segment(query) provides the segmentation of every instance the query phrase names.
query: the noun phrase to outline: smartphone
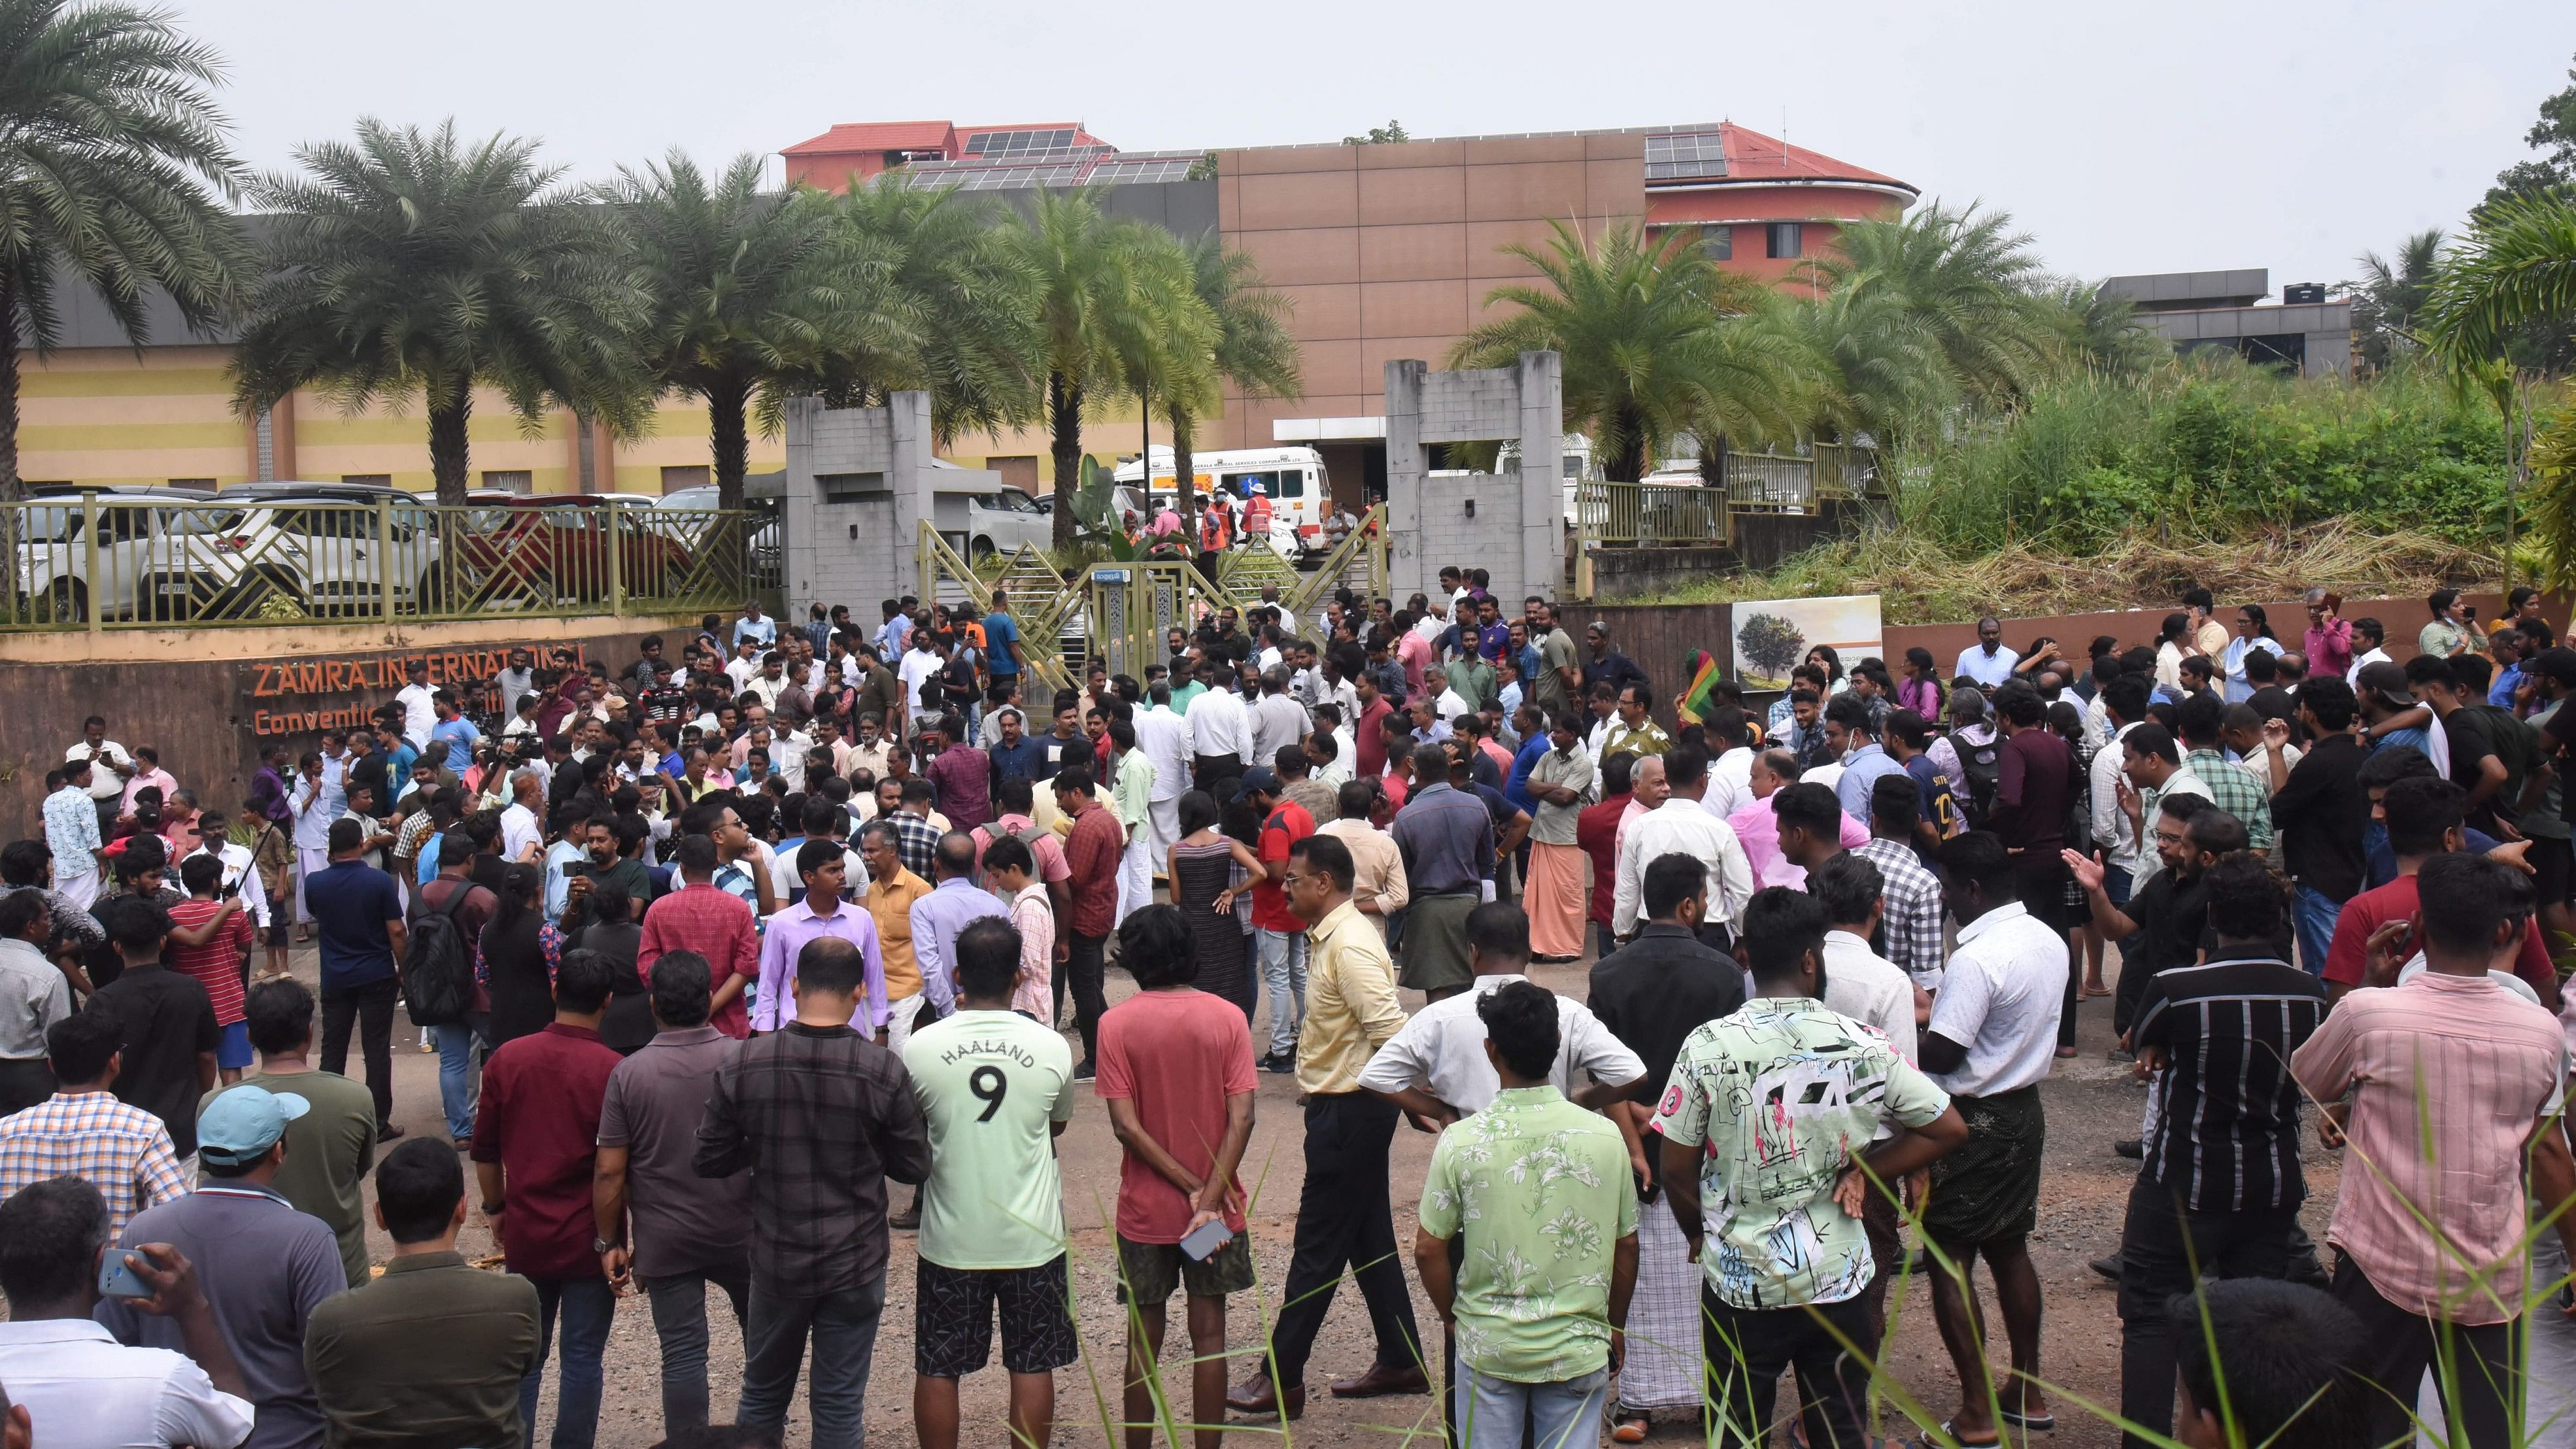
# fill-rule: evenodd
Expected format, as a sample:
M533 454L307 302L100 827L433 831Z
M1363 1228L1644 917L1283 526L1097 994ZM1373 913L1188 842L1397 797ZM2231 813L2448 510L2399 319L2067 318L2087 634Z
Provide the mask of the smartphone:
M102 1296L131 1299L145 1299L153 1296L153 1291L133 1270L127 1261L128 1254L123 1250L111 1249L102 1258L97 1287Z
M1216 1252L1232 1240L1233 1234L1220 1217L1211 1220L1185 1236L1178 1245L1186 1255L1196 1261L1206 1261Z

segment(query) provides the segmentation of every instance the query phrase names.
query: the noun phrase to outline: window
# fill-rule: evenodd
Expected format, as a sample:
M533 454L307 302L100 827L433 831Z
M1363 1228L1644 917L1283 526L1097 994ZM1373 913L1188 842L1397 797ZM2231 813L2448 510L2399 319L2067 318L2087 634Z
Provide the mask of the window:
M170 478L166 481L170 488L212 492L216 486L216 480L212 478Z
M688 466L665 466L660 469L661 491L665 496L688 488L708 486L711 481L711 468L706 465Z
M1307 473L1302 469L1283 469L1278 475L1277 496L1282 499L1303 499L1306 495Z
M1802 254L1802 224L1795 222L1772 222L1767 226L1768 255L1775 259L1799 258Z
M1702 248L1707 258L1714 261L1731 261L1733 252L1733 227L1729 225L1714 225L1702 229Z
M529 495L533 492L532 473L528 470L487 470L482 473L482 484L485 488L501 490L520 495Z
M391 474L343 474L340 481L344 483L383 486L391 486Z
M821 503L851 502L870 495L887 493L887 475L882 470L850 473L818 474L816 480Z

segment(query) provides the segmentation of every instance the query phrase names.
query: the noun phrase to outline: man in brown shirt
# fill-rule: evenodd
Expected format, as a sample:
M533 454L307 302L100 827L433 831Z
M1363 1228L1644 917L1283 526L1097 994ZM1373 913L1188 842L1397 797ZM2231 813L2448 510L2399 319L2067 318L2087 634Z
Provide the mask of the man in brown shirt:
M1106 1007L1104 991L1105 943L1116 924L1117 874L1126 839L1115 813L1096 798L1096 787L1090 771L1074 766L1057 775L1054 786L1059 807L1073 822L1064 847L1070 877L1066 886L1073 905L1067 973L1084 1047L1073 1079L1086 1082L1095 1076L1097 1022Z

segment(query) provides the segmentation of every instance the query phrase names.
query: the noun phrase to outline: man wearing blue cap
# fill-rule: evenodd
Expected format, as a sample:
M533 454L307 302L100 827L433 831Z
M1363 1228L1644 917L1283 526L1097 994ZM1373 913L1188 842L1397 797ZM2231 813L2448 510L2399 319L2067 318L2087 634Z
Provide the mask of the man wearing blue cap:
M335 1234L322 1220L294 1209L270 1186L285 1161L287 1124L309 1110L302 1096L243 1085L211 1098L197 1119L202 1185L193 1193L137 1214L126 1226L118 1247L129 1251L144 1243L171 1244L193 1265L198 1285L247 1386L256 1413L246 1449L286 1449L320 1444L325 1426L304 1359L305 1322L314 1307L349 1286ZM170 1319L138 1311L132 1299L108 1297L96 1316L120 1343L186 1351L180 1327Z

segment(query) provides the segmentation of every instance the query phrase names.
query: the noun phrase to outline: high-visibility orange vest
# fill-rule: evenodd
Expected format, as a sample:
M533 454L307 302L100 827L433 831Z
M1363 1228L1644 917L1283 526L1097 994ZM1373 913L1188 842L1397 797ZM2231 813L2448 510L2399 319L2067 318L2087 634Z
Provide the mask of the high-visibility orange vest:
M1200 533L1202 552L1218 552L1227 548L1229 539L1228 515L1221 507L1211 506L1202 513Z
M1272 504L1268 497L1256 494L1246 502L1244 523L1246 536L1250 538L1265 538L1271 531L1273 512Z

